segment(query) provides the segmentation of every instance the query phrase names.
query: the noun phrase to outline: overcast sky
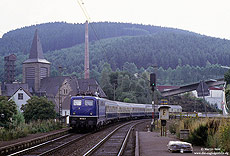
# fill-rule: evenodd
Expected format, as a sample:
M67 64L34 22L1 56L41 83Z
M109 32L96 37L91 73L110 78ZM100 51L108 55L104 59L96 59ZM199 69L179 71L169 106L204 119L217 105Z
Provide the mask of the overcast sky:
M210 36L222 38L230 39L230 0L84 0L84 5L90 17L93 22L104 21L119 22L123 22L154 25L158 26L178 28ZM31 25L49 22L62 21L70 23L84 23L86 19L79 5L77 0L0 0L0 37L5 33L11 30Z

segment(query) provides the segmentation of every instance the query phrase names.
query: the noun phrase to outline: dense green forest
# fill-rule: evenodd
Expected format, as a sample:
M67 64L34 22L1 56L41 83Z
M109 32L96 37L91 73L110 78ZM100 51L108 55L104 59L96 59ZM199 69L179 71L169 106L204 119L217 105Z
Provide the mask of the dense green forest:
M165 28L154 26L123 23L118 23L100 22L98 23L91 23L89 27L90 41L89 50L90 48L90 73L92 78L99 80L104 68L104 64L108 63L113 71L129 72L131 77L136 73L142 74L147 71L149 73L154 71L153 66L156 65L158 66L157 76L159 85L179 85L186 84L203 80L218 78L223 76L226 70L220 67L222 65L230 65L230 41L227 40L209 37L178 29ZM55 76L59 74L66 75L75 75L80 78L83 76L84 66L84 24L54 23L47 23L34 26L27 27L19 29L6 33L0 40L0 80L3 81L4 65L3 57L14 52L17 56L16 69L17 80L21 80L22 76L22 62L27 59L35 29L38 29L45 55L48 61L52 62L51 71L51 75ZM62 69L61 74L58 70L61 65Z
M84 37L85 31L84 24L72 24L61 22L57 22L53 23L48 23L30 26L19 29L14 30L4 34L2 38L0 38L0 54L17 53L22 53L26 54L29 52L35 29L39 29L39 34L43 47L44 52L56 50L71 47L78 44L84 43L85 38ZM169 28L165 28L157 26L145 25L124 23L104 22L99 22L97 23L90 23L89 28L89 40L94 41L100 39L116 37L125 36L138 36L152 34L160 32L173 32L183 34L183 33L196 35L190 32L178 29Z

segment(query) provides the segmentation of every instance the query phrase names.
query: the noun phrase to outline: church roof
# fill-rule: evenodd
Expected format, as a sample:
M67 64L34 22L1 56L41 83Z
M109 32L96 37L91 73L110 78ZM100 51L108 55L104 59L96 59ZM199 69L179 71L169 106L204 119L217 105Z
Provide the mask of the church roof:
M33 40L30 52L29 59L28 59L22 63L43 63L50 64L50 62L45 59L43 55L42 45L41 44L40 39L38 35L38 30L36 29Z

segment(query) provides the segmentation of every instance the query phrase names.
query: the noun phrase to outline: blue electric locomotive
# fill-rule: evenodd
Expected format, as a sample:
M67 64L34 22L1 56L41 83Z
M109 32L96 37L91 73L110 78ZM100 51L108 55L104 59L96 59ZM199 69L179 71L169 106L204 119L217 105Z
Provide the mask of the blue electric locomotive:
M70 113L70 126L74 128L94 128L102 118L104 119L105 117L105 103L101 102L99 103L98 97L88 96L77 96L71 98Z
M88 128L93 129L98 128L111 122L119 120L151 116L152 110L152 109L151 105L147 104L134 104L121 102L113 101L105 99L99 97L89 96L75 96L71 98L70 111L70 127L71 127L75 129L83 129Z

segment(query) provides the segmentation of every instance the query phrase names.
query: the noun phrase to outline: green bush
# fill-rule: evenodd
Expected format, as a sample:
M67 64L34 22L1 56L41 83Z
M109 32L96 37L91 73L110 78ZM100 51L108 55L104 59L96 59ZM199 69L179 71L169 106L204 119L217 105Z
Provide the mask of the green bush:
M20 113L19 109L16 114L13 115L12 120L12 124L10 126L11 129L18 127L20 125L21 125L25 124L25 120L23 115L21 111Z
M172 122L171 124L170 122L169 129L170 133L172 134L176 134L178 125L176 122Z
M17 107L14 101L10 100L9 102L8 99L8 98L4 96L0 96L0 116L1 114L0 119L0 127L9 128L12 123L12 120L11 120L14 114L17 114Z
M192 132L191 133L188 140L190 140L188 141L195 145L202 146L206 145L206 144L208 137L208 129L207 125L205 125L201 124L199 127Z
M221 132L220 137L220 145L223 150L227 152L230 152L230 143L229 145L230 139L230 125L228 124L226 125L224 126L226 127L222 127L220 131Z
M19 138L27 136L29 134L42 133L51 131L63 128L64 127L61 122L56 122L53 120L46 120L42 121L38 120L39 121L34 121L27 124L20 124L11 129L4 129L6 128L0 129L0 141L5 141Z
M29 99L25 105L22 105L23 114L25 119L27 123L32 122L30 121L45 120L54 119L56 117L55 106L52 101L48 101L48 99L44 97L38 97L34 96L30 99Z
M179 120L174 123L174 127L176 127L177 135L178 137L179 130L187 128L190 130L190 133L188 141L196 145L214 148L219 148L223 151L228 152L230 152L230 143L229 145L230 139L230 120L228 119L214 119L204 118L202 119L198 118L196 119L187 119Z

